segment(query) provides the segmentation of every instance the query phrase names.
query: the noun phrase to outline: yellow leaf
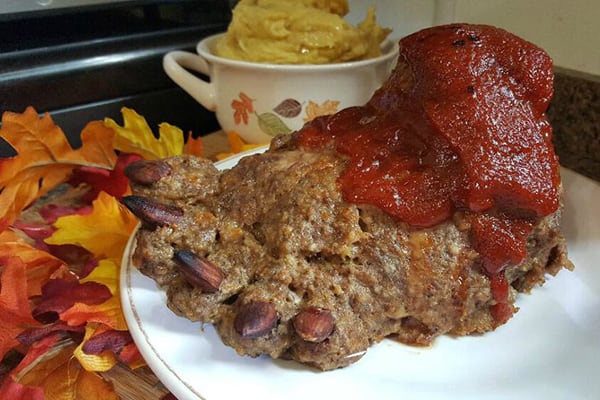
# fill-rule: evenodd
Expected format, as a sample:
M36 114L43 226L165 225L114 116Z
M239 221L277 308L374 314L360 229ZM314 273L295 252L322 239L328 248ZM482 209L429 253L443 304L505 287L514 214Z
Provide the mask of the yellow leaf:
M19 383L29 386L43 387L45 400L119 400L111 383L104 380L97 374L84 370L80 364L73 359L74 344L64 347L59 347L50 351L34 363L29 370L24 372Z
M124 107L121 111L123 116L123 126L118 125L114 120L107 118L103 121L105 126L114 130L115 134L114 141L114 145L115 149L128 153L134 153L139 155L148 160L158 159L182 154L184 146L184 136L182 130L174 126L167 123L163 123L159 124L159 137L156 138L144 117L138 114L133 110Z
M102 372L110 370L117 362L116 358L112 352L106 351L98 355L88 354L83 351L83 346L96 332L105 330L105 328L97 324L87 324L84 338L81 344L74 350L73 355L76 357L83 368L88 371Z
M73 244L78 245L88 250L98 259L109 259L118 264L128 240L138 222L136 217L113 197L102 191L92 205L93 209L92 213L85 215L71 215L58 218L54 225L57 229L45 242L49 244L59 245L64 244Z
M91 282L91 281L100 283L106 286L114 296L118 294L119 280L119 266L110 260L100 260L100 261L97 267L93 269L91 273L84 278L80 279L80 283Z

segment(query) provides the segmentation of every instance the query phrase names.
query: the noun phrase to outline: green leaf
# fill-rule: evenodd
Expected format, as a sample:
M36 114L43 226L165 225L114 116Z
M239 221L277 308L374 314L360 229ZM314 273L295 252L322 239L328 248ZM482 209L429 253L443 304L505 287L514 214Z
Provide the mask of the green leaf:
M256 114L258 119L258 124L261 130L266 134L270 136L275 136L281 133L290 133L291 129L276 115L270 112L266 112L261 114Z

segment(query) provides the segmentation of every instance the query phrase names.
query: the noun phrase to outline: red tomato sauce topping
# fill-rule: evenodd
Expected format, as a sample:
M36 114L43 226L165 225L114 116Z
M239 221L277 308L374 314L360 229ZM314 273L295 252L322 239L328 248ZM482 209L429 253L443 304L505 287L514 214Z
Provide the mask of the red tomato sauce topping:
M480 25L454 24L422 30L401 40L399 62L391 76L364 106L347 108L333 115L315 119L294 135L299 146L310 148L332 147L349 157L349 165L339 180L344 199L351 203L375 205L394 217L415 227L430 227L447 220L458 210L472 214L472 242L490 279L493 294L498 304L491 311L499 322L508 319L512 313L507 305L508 287L503 271L508 266L520 264L526 258L526 240L535 222L558 209L560 180L558 163L551 140L552 132L545 113L553 93L552 60L543 50L501 29Z

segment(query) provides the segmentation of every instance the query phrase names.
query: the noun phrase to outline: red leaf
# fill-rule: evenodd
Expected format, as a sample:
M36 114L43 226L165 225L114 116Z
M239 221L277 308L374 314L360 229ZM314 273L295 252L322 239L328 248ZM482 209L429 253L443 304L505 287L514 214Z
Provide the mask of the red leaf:
M82 333L85 331L85 327L83 325L77 326L70 326L62 321L57 321L57 322L39 327L30 328L23 331L15 338L23 345L28 346L38 341L52 333L59 332L67 332Z
M134 341L128 331L123 331L109 330L92 337L83 345L83 351L88 354L93 354L97 355L109 350L116 354L118 354L123 348L125 346Z
M129 187L129 182L124 173L125 167L130 163L141 159L141 155L121 153L118 158L113 170L107 171L106 169L83 166L75 170L73 175L69 182L70 184L75 186L84 183L90 185L90 191L84 196L82 200L89 203L98 197L98 194L103 191L118 199L120 199L127 191Z
M81 207L77 207L62 205L52 204L48 204L40 207L39 213L44 219L50 225L54 223L59 217L67 215L86 215L92 213L92 207L88 205Z
M134 342L131 342L123 347L119 354L118 358L122 362L127 364L131 367L140 364L144 362L139 350Z
M11 375L5 380L0 388L0 399L21 400L45 400L44 392L43 388L39 387L32 387L24 385L14 381Z
M93 266L97 265L97 260L95 260L90 252L80 246L72 244L52 245L48 245L44 243L47 251L51 254L67 264L73 269L74 266L82 266L87 264L91 262Z
M24 222L16 219L12 225L13 227L22 231L28 236L36 241L40 241L52 235L54 231L53 227L47 224L42 224L30 222Z
M27 353L16 368L11 372L11 377L18 376L21 372L29 367L39 359L42 357L57 344L60 339L59 335L55 334L53 335L49 335L36 342L28 349ZM5 397L0 396L1 399Z
M49 313L60 313L70 308L76 303L83 303L91 305L100 304L112 297L110 290L105 285L95 282L90 282L80 283L77 281L68 281L64 279L51 279L42 289L42 300L33 311L33 315L37 318L43 318Z

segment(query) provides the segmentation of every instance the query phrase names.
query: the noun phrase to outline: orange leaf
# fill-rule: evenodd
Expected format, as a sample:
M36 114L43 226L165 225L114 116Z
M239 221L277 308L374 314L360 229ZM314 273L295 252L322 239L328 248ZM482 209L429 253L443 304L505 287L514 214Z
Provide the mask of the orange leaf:
M77 400L120 400L114 389L113 385L109 382L103 379L98 375L92 372L82 371L79 376L76 387ZM55 400L62 399L62 397L56 397ZM52 400L52 397L47 397L47 400Z
M243 123L248 124L249 117L248 115L254 111L253 104L253 100L244 93L240 91L239 96L240 100L232 100L231 105L234 111L234 122L237 124Z
M62 261L46 252L31 246L20 236L11 230L7 230L0 233L0 254L18 256L26 266L27 292L27 297L37 296L41 294L41 288L49 279L64 276L68 274L68 268Z
M8 350L18 345L16 337L22 330L32 326L39 326L39 323L33 319L29 305L29 301L27 295L26 264L18 257L10 256L1 258L1 263L4 267L0 280L0 358L1 360Z
M233 131L227 132L227 137L230 147L231 152L219 153L215 156L219 160L221 160L234 155L241 152L264 146L263 144L248 144L243 141L241 137L237 132Z
M200 157L203 155L203 145L202 141L200 137L196 138L192 138L191 131L188 135L187 141L185 145L183 153L185 154L192 155Z
M76 346L69 341L57 342L56 335L44 339L33 345L30 351L16 369L11 374L10 378L13 382L33 388L38 387L43 388L45 400L80 399L90 400L119 399L111 384L95 374L84 370L79 363L73 361L73 352Z
M117 159L112 146L112 132L97 124L88 124L81 133L82 146L76 150L71 147L64 133L53 121L48 113L40 118L32 107L28 107L23 114L8 112L3 113L0 134L17 152L16 156L0 159L0 231L13 222L22 210L60 183L65 181L75 167L83 165L111 169Z

